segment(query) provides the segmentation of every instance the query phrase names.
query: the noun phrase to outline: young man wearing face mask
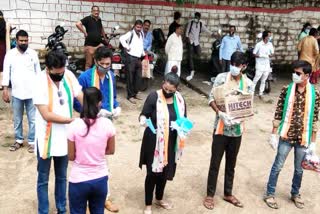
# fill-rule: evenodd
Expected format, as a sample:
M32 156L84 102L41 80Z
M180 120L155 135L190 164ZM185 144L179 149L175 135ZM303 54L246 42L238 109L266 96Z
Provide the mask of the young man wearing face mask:
M85 38L84 50L85 54L86 61L85 66L85 70L90 69L88 68L92 67L93 61L93 57L95 50L99 47L103 46L102 41L102 37L106 42L107 40L106 35L103 27L101 19L99 15L100 11L98 6L92 6L91 11L91 15L86 17L82 19L76 23L76 27L84 34Z
M195 73L194 63L193 58L195 54L199 58L201 53L200 40L200 34L203 32L209 33L212 37L216 35L215 34L209 30L201 20L201 14L197 11L194 15L194 19L193 19L189 21L186 29L185 34L187 41L188 58L188 62L190 73L190 75L186 78L188 82L192 79Z
M259 94L259 98L262 99L263 94L265 87L265 83L268 77L270 72L272 72L272 70L270 64L270 58L274 53L274 48L271 42L269 42L270 36L270 31L264 31L262 34L262 41L258 42L255 47L253 51L253 53L256 58L256 62L255 69L256 69L255 76L253 80L253 86L254 90L258 81L261 80L260 83Z
M67 212L66 207L67 168L68 164L67 125L73 121L72 115L73 111L73 101L76 97L82 104L83 96L81 87L73 73L65 68L67 57L63 52L56 50L48 53L45 57L46 70L38 73L36 78L33 82L34 89L33 102L36 107L36 116L35 123L36 135L35 152L38 161L37 166L38 175L37 182L38 214L49 214L48 185L52 158L54 163L55 181L55 197L57 213L65 214Z
M316 144L316 134L318 130L317 124L318 120L318 116L320 101L319 91L309 82L309 78L312 71L310 63L300 60L292 63L293 70L292 79L294 81L287 86L283 87L279 97L274 117L272 133L270 140L270 144L277 148L277 153L272 167L267 185L267 188L264 200L269 207L277 210L279 206L275 199L275 194L278 177L288 155L292 148L294 151L294 173L291 190L291 199L297 208L304 209L304 204L299 191L302 183L303 169L301 165L302 162L306 153L306 147L310 152L315 154Z
M222 87L226 94L234 90L241 90L247 93L253 93L252 86L252 82L244 75L242 75L242 71L246 68L246 58L243 52L234 52L231 57L231 61L230 72L222 73L217 76L209 97L209 106L216 112L216 119L214 125L211 159L207 183L207 195L202 204L208 209L213 209L215 205L214 202L214 197L216 190L217 182L221 159L222 159L224 153L226 153L225 159L226 158L224 191L224 195L223 199L237 207L243 207L242 203L232 194L234 176L237 157L240 148L243 131L243 123L233 120L224 112L219 109L215 101L214 92L215 87Z
M236 51L240 51L243 52L241 41L239 36L237 35L235 35L236 27L232 25L230 25L229 30L229 34L223 37L219 51L219 57L220 63L222 67L222 72L228 72L230 67L230 58L232 54Z
M112 120L118 117L121 112L121 108L117 100L116 81L113 73L111 69L111 62L112 54L111 50L104 46L99 48L95 51L94 58L94 66L83 73L79 76L78 80L83 90L90 87L94 87L98 88L101 92L103 97L101 109L98 116L106 117ZM110 191L108 191L107 199L105 205L106 209L112 212L118 212L119 208L111 202L110 197ZM81 112L81 105L76 98L74 101L74 109L79 112ZM107 190L110 190L109 186Z
M121 109L117 100L116 84L114 74L111 69L111 64L112 52L108 48L103 46L98 48L95 52L94 59L94 66L83 73L79 76L78 80L83 89L90 87L94 87L98 88L101 92L103 96L103 100L101 108L103 114L111 119L119 116L121 112ZM81 106L79 101L75 100L74 105L74 109L79 112L81 111Z
M37 73L41 71L37 53L32 49L28 47L28 33L23 30L19 30L16 35L17 47L7 52L4 62L4 68L2 84L4 88L3 91L2 98L4 102L9 103L10 101L10 96L8 86L11 81L12 87L12 92L11 96L14 118L15 142L10 148L10 151L15 151L22 147L24 139L23 134L23 113L25 108L27 114L29 131L28 136L28 143L29 145L28 152L33 153L34 149L35 135L35 108L32 99L35 78Z
M119 39L121 44L126 51L126 68L127 74L126 72L127 86L127 98L130 103L136 104L136 100L143 100L137 95L139 90L141 82L142 70L141 58L145 55L143 44L144 36L142 32L142 28L143 24L141 20L137 20L132 30L123 35Z

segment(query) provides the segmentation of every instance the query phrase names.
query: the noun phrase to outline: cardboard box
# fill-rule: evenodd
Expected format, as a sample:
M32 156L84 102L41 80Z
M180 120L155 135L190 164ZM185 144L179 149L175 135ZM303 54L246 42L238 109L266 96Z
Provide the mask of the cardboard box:
M220 110L227 113L231 118L235 119L244 120L254 115L253 110L253 95L249 94L242 93L238 91L231 90L229 91L222 87L216 87L213 92L217 106Z

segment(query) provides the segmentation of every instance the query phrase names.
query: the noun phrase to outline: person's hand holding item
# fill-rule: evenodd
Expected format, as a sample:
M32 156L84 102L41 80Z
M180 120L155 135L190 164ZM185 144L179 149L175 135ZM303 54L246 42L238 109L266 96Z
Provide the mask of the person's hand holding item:
M222 120L224 124L224 125L229 126L231 126L232 125L231 120L231 118L225 113L221 111L219 111L218 114L219 116Z
M275 150L277 149L279 142L279 136L278 138L277 134L271 134L269 141L270 146Z
M98 117L106 117L107 118L112 116L113 114L109 111L105 109L101 109L98 114Z
M146 120L147 120L145 116L143 115L141 115L139 119L139 122L140 126L147 127L147 123Z
M115 118L115 119L120 116L121 112L121 107L118 107L114 109L112 113L113 118Z

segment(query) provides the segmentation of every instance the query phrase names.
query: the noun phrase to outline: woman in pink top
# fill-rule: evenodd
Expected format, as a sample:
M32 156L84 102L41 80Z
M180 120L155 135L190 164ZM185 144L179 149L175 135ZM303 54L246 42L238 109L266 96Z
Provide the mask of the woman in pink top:
M107 195L108 169L106 162L105 155L114 154L115 148L115 129L112 123L109 119L102 117L97 117L101 107L102 95L100 91L94 87L91 87L84 89L83 107L79 118L74 120L70 125L68 132L68 154L69 160L74 161L70 174L69 181L69 198L70 214L86 214L87 201L89 204L89 209L91 214L104 214L104 203Z

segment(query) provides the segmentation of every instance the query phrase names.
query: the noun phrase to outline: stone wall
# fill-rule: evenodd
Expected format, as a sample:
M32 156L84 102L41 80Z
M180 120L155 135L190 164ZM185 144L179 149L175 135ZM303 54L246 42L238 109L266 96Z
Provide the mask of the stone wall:
M40 37L47 37L54 31L54 27L59 23L64 22L66 27L69 31L66 35L64 41L70 51L78 52L82 50L84 42L83 36L75 26L76 21L90 14L91 6L94 4L99 6L101 11L101 16L106 32L110 32L111 28L116 25L120 25L119 33L124 33L132 27L133 22L137 19L150 19L152 23L152 28L162 28L166 36L169 24L173 21L172 18L173 11L178 10L182 12L183 16L182 23L186 23L189 18L192 17L195 11L201 12L203 20L210 30L216 31L221 27L226 33L228 24L232 24L237 26L237 32L240 36L244 47L253 46L257 32L267 29L271 30L273 34L275 49L275 60L280 63L286 63L291 61L296 58L296 41L297 35L300 31L303 23L309 21L316 27L320 24L318 20L320 17L320 10L316 8L312 11L302 10L279 10L236 7L230 7L206 5L193 5L185 7L177 7L173 4L165 1L146 1L138 4L114 3L118 1L99 0L96 2L93 0L88 1L68 0L0 0L0 7L3 11L5 17L11 24L19 29L23 29L29 32L31 47L42 50L47 42ZM210 56L210 50L213 39L204 33L201 37L201 44L204 56Z

